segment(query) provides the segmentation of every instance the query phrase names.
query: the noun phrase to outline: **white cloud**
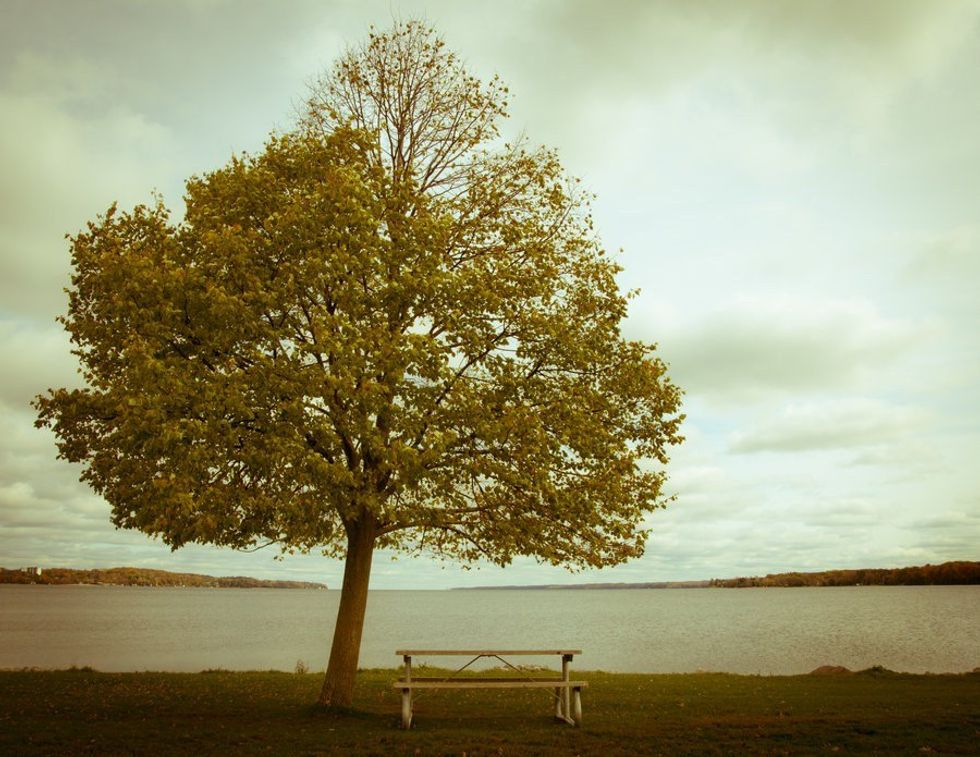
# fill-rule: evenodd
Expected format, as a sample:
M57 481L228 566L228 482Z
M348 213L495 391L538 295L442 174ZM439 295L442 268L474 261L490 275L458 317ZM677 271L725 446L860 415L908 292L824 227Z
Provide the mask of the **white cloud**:
M736 453L771 452L793 452L875 446L920 432L928 419L928 414L917 408L894 406L868 398L846 398L822 403L790 404L779 415L767 419L745 430L734 433L730 440L730 449Z
M980 311L980 297L976 296L980 284L980 226L964 224L951 229L925 235L920 239L912 240L905 245L913 247L912 256L900 274L902 283L914 291L922 292L928 296L932 307L946 311L953 307L959 316L976 316ZM977 329L969 329L970 336L978 336Z
M70 351L71 347L68 335L60 325L53 323L46 327L32 321L0 320L0 401L24 410L35 396L46 392L50 388L81 386L81 377L76 373L77 361Z
M51 316L65 309L63 288L68 285L68 247L64 234L74 233L116 199L127 205L149 200L153 187L171 184L168 155L176 149L169 131L122 104L105 105L96 98L101 94L96 86L87 90L81 83L99 75L70 67L60 79L53 71L55 64L32 56L17 58L17 75L0 94L0 109L5 115L0 137L0 199L0 306L7 316L13 312ZM25 72L39 69L36 80ZM78 102L88 103L88 109L78 107Z
M689 393L734 402L771 395L805 391L852 389L877 381L882 369L905 354L928 334L929 326L923 322L884 316L868 301L798 300L786 297L767 298L742 298L693 322L669 327L661 341L661 353L671 363L673 376Z

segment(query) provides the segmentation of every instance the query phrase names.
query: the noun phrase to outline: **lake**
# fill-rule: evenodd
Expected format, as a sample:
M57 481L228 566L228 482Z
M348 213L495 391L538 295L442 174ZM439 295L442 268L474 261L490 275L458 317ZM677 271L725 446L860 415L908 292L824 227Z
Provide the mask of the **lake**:
M906 672L966 672L980 665L980 586L765 588L727 589L371 591L361 653L361 667L393 667L401 663L393 651L398 648L581 648L584 654L575 660L576 669L653 673L709 671L760 674L798 674L826 664L861 669L875 665ZM0 585L0 668L91 666L102 671L197 671L210 668L293 670L299 660L315 670L325 667L340 592L308 590L168 588ZM433 658L432 664L452 664L448 658Z

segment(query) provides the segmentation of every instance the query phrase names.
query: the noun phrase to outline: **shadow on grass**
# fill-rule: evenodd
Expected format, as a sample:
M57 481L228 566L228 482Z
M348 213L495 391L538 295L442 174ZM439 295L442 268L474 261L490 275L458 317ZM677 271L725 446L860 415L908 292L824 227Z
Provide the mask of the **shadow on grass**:
M375 711L361 709L354 707L344 707L333 705L324 705L317 702L299 707L298 712L307 717L323 722L343 723L353 721L368 726L382 728L391 725L395 720L390 713L382 713Z

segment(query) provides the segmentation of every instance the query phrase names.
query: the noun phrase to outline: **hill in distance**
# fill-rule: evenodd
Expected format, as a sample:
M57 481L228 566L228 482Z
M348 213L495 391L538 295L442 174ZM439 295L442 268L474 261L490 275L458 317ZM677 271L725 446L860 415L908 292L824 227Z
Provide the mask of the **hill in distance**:
M807 573L797 572L770 574L763 576L693 581L524 585L473 587L479 589L650 589L782 587L801 587L883 585L947 585L980 584L980 562L962 561L953 561L937 565L928 565L891 569L859 569L837 570Z
M115 585L153 587L258 588L305 589L328 589L324 583L276 580L265 580L242 576L220 577L188 573L178 573L160 570L125 567L103 569L81 570L63 568L27 568L11 570L0 568L0 583L55 585L74 584Z

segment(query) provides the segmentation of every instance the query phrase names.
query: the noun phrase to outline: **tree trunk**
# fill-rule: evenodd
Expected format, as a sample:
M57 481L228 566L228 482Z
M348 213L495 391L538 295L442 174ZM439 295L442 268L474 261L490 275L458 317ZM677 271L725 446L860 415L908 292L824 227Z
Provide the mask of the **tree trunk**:
M343 707L351 706L366 606L372 558L376 533L376 525L368 517L351 528L348 534L348 546L340 601L327 671L318 702L322 706Z

